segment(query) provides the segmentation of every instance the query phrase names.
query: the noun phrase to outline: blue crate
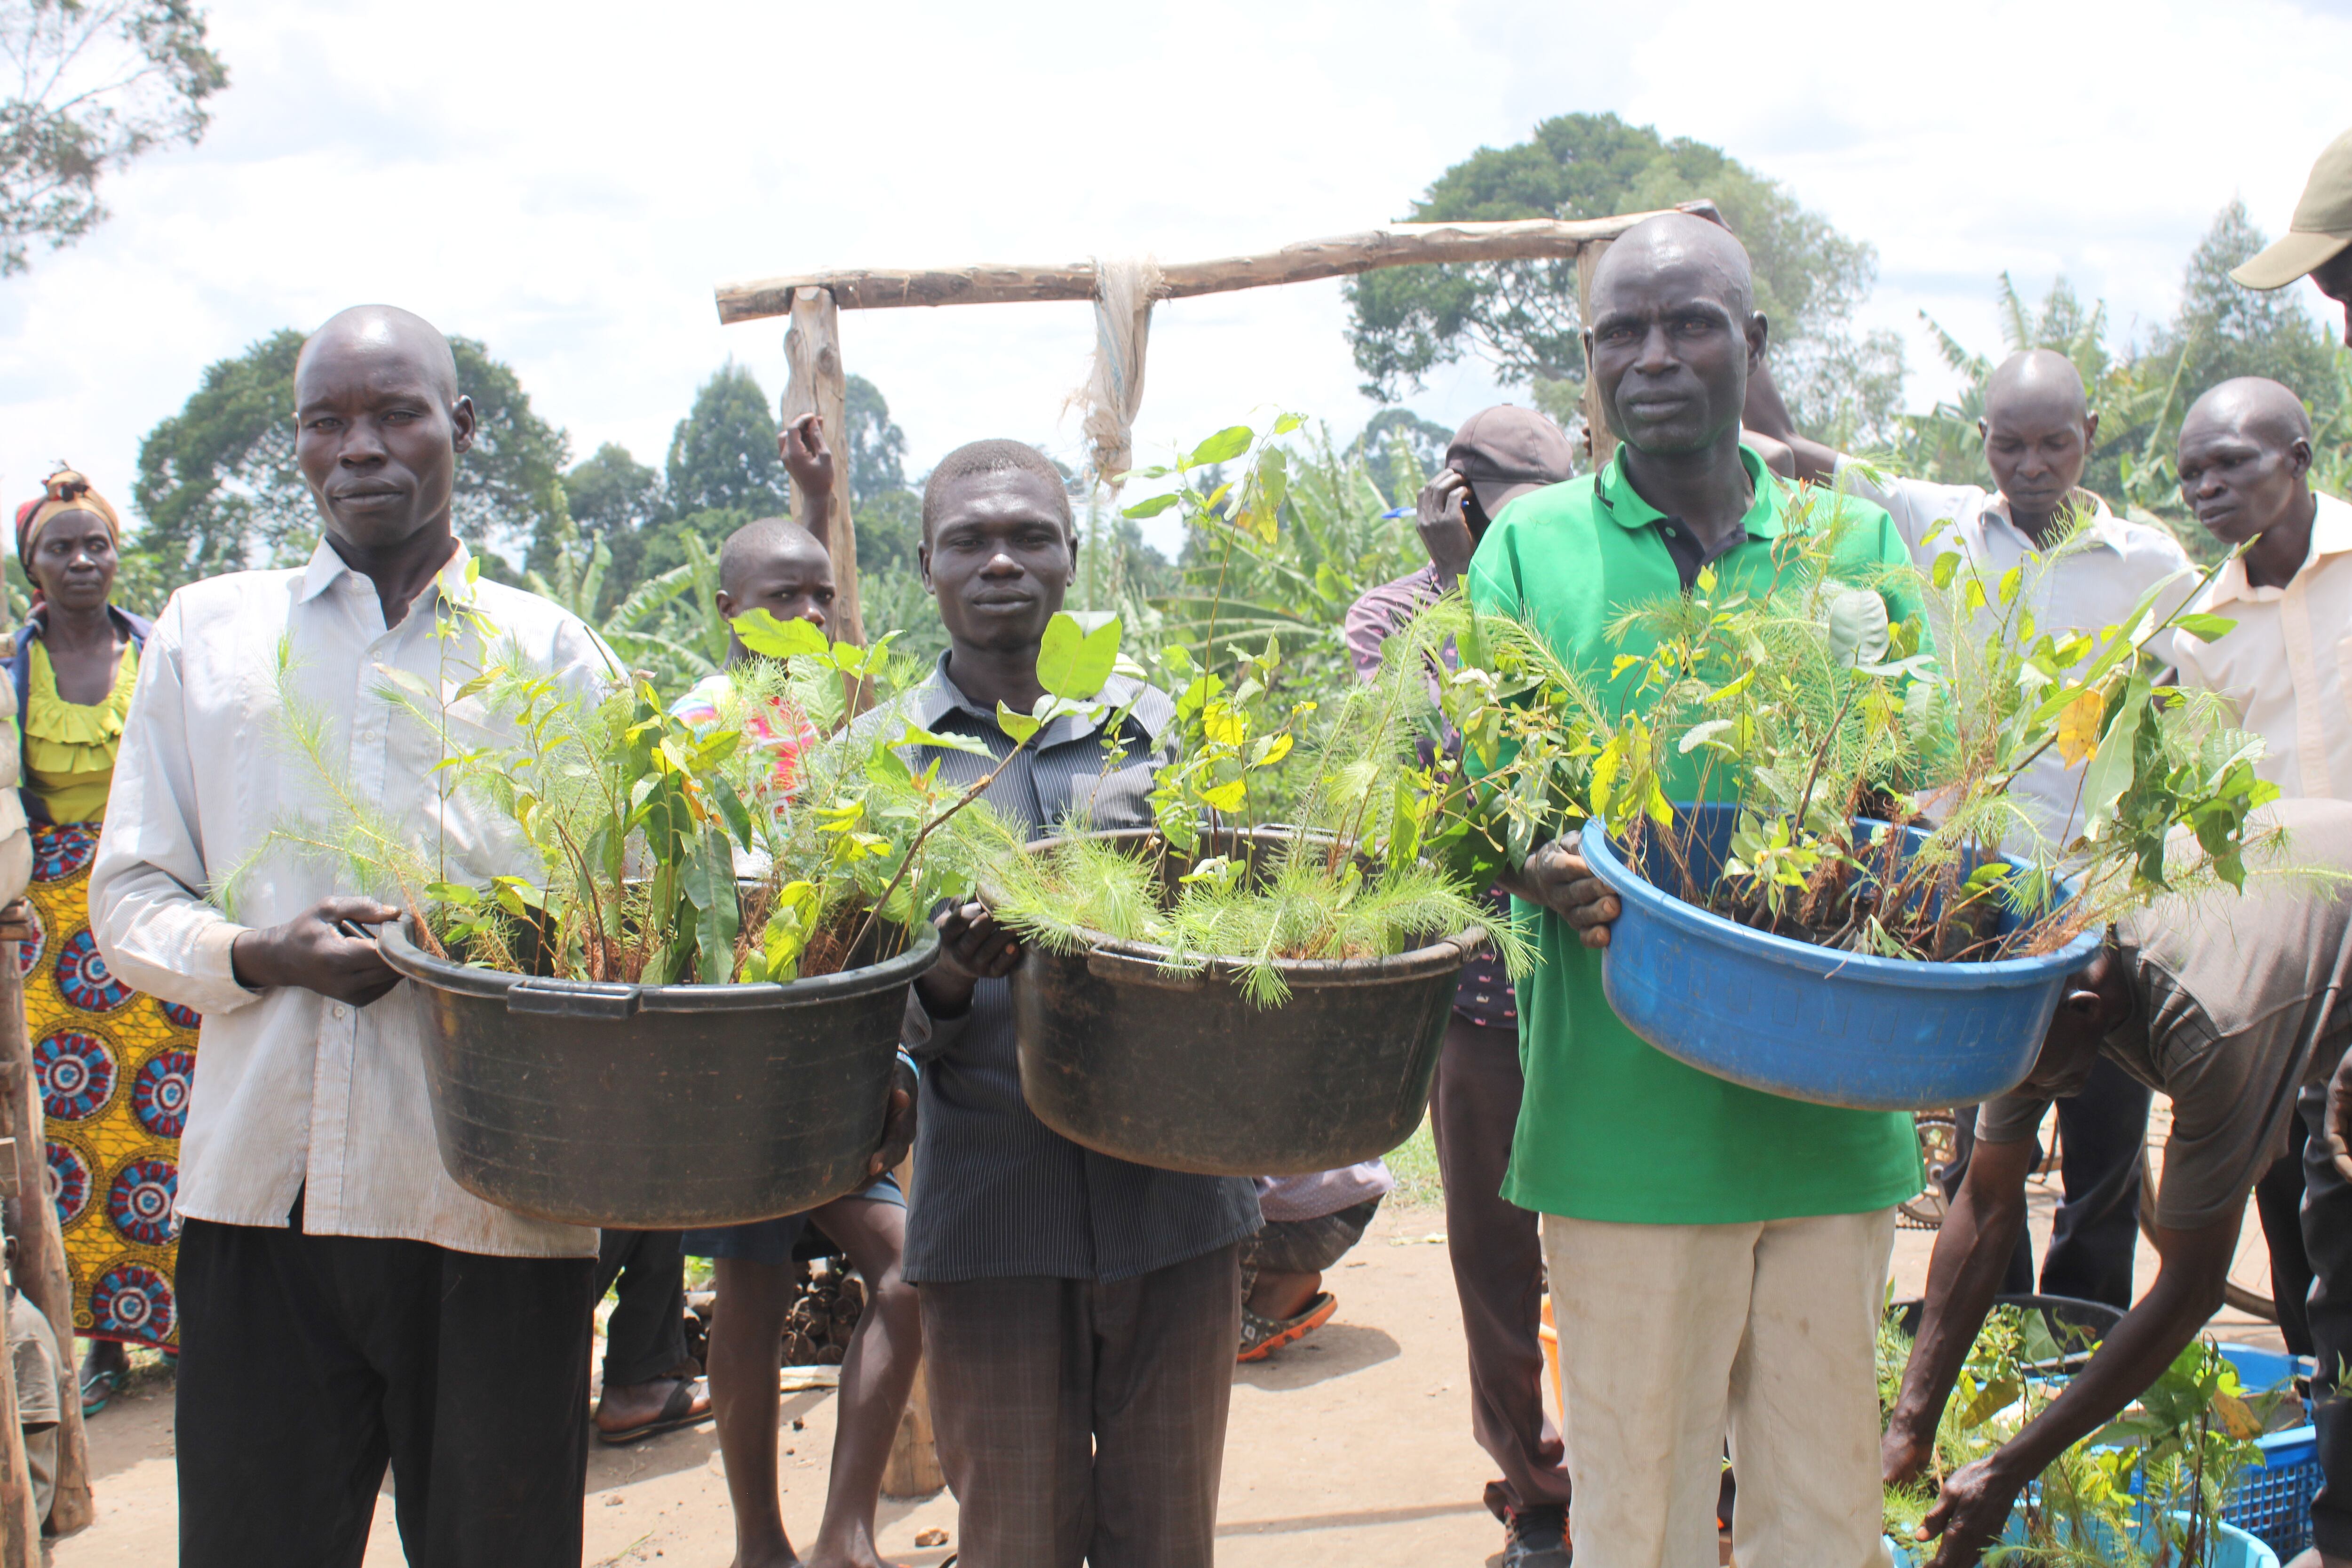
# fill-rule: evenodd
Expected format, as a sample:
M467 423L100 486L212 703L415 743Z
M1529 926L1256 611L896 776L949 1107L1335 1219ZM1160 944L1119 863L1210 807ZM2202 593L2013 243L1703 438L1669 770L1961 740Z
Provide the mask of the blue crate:
M2264 1436L2261 1440L2262 1463L2242 1472L2223 1512L2224 1521L2263 1541L2284 1558L2294 1556L2312 1543L2311 1504L2323 1480L2314 1427L2306 1426Z
M2261 1463L2242 1473L2223 1512L2225 1521L2255 1536L2287 1559L2311 1544L2310 1507L2322 1481L2314 1427L2307 1425L2267 1435L2260 1439ZM2311 1361L2280 1352L2226 1343L2219 1346L2250 1392L2264 1393L2287 1385L2293 1377L2311 1374Z

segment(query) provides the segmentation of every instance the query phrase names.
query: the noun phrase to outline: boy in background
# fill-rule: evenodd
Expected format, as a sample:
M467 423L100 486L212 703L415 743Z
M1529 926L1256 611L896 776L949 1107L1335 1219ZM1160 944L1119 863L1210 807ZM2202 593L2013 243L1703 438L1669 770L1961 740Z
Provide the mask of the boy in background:
M866 1284L866 1304L841 1365L839 1416L824 1521L807 1562L814 1568L879 1568L873 1532L881 1479L920 1355L921 1331L917 1294L902 1275L907 1208L897 1181L886 1171L862 1190L800 1215L684 1234L682 1251L713 1260L715 1294L707 1368L737 1532L735 1568L782 1568L799 1563L780 1518L777 1458L780 1344L798 1284L795 1258L826 1237L839 1245ZM730 621L756 608L826 629L836 590L824 541L788 519L768 518L747 523L721 545L716 607ZM805 716L782 696L743 720L747 736L773 753L777 810L786 809L803 752L820 739ZM793 422L780 441L790 477L814 501L810 515L824 518L834 468L818 417L811 413ZM730 687L724 670L694 686L671 711L697 726L717 722ZM730 668L756 658L730 636Z

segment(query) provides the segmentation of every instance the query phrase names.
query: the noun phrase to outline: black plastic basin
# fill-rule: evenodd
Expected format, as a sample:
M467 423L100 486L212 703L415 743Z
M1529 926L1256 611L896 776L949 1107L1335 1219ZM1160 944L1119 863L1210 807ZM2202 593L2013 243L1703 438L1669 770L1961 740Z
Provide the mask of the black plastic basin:
M380 938L386 963L408 979L421 1017L436 1134L444 1165L459 1186L492 1204L539 1218L613 1228L674 1229L733 1224L801 1212L859 1187L882 1133L908 984L937 959L938 935L925 927L910 952L872 966L783 984L640 986L549 980L467 967L430 957L414 943L404 921Z
M1029 1108L1050 1127L1088 1149L1158 1168L1220 1175L1283 1175L1330 1170L1384 1154L1408 1140L1423 1118L1462 965L1484 938L1474 931L1382 960L1278 962L1290 999L1272 1008L1250 1003L1229 967L1214 963L1189 978L1160 972L1170 949L1100 937L1084 952L1061 956L1031 942L1011 983L1022 1085ZM1283 831L1205 832L1201 853L1265 863L1293 837ZM1149 829L1089 835L1161 855L1163 886L1192 867Z

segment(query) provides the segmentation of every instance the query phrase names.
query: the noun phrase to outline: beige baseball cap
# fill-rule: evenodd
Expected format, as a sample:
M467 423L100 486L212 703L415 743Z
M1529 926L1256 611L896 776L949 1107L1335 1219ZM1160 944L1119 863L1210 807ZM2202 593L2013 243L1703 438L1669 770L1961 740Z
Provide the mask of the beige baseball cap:
M2317 159L2286 235L2230 273L2233 280L2254 289L2274 289L2291 284L2352 246L2352 131L2332 142Z

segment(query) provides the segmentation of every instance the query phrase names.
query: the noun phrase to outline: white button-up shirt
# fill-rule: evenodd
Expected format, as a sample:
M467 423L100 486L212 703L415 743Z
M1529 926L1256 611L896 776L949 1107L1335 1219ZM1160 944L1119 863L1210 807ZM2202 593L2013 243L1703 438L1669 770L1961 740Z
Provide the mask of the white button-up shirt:
M2242 727L2262 736L2266 749L2256 773L2289 796L2352 799L2352 504L2315 492L2316 510L2306 560L2284 587L2254 587L2247 582L2242 556L2227 563L2195 606L2237 622L2234 629L2210 644L2183 635L2178 662L2183 686L2217 691L2233 700Z
M435 785L442 740L379 694L388 667L448 690L473 675L484 655L470 630L445 642L434 636L437 599L471 600L527 658L585 693L613 679L611 658L582 622L544 599L486 581L468 585L464 548L389 629L374 586L322 542L305 569L235 574L195 583L173 595L145 645L88 894L93 932L110 970L128 984L204 1015L190 1106L180 1147L179 1211L216 1223L282 1227L299 1192L308 1233L413 1239L466 1252L525 1258L593 1255L597 1232L522 1217L474 1198L451 1181L438 1158L425 1076L419 1006L408 982L363 1009L298 987L249 992L234 978L230 944L242 930L286 921L328 895L396 896L394 888L360 886L331 859L272 847L240 883L235 921L206 895L277 830L310 823L332 833L338 815L320 771L291 742L278 693L281 647L293 664L287 679L322 721L327 765L462 882L538 869L489 814L456 799L444 811Z
M2005 497L1976 486L1953 486L1893 477L1874 484L1847 458L1840 458L1837 482L1887 509L1922 572L1932 571L1937 555L1956 551L1993 583L2015 566L2024 566L2019 602L2031 611L2038 632L2095 634L2122 621L2151 588L2171 580L2156 605L2155 618L2166 618L2194 593L2198 578L2180 542L2158 527L2116 517L2092 491L2076 491L2095 506L2080 528L2085 541L2049 556L2012 521ZM2079 800L2084 764L2069 767L2053 746L2032 763L2011 785L2011 796L2053 847L2071 842L2083 827ZM2144 645L2159 664L2175 662L2174 633L2165 632ZM1929 541L1938 521L1950 523Z

